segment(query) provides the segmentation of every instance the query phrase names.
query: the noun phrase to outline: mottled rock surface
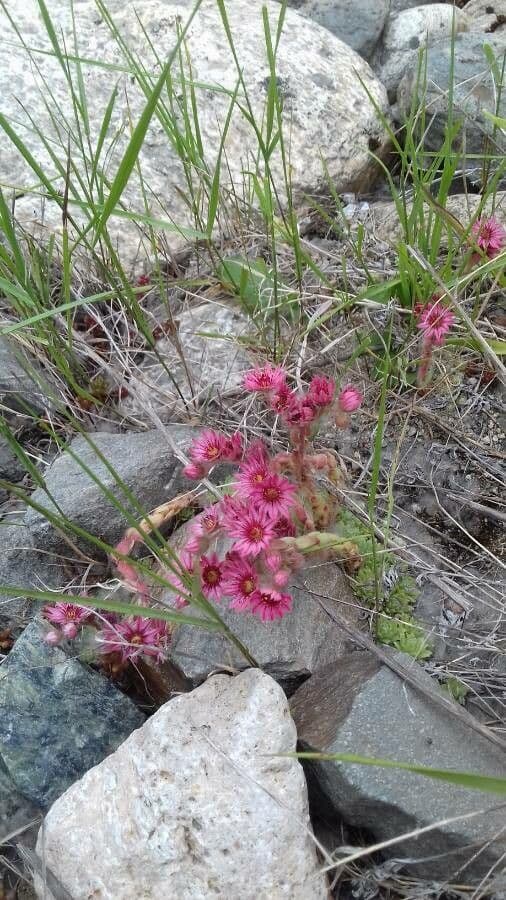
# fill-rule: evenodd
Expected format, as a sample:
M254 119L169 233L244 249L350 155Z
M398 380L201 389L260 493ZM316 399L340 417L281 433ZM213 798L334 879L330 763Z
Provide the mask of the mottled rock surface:
M144 716L127 697L120 693L111 683L76 660L69 658L61 648L48 646L43 640L44 627L36 620L27 627L0 668L0 756L17 789L33 803L46 808L74 782L116 748L132 731L143 723Z
M204 404L211 398L218 399L236 391L241 384L243 371L252 365L238 339L245 337L252 332L251 321L236 309L215 302L207 302L188 309L178 317L178 336L185 360L168 337L157 342L157 353L163 360L163 365L154 354L147 356L129 382L129 396L120 406L120 412L140 422L149 422L158 419L164 422L169 421L174 415Z
M303 15L309 18L326 28L367 60L372 53L382 32L389 9L389 0L364 0L359 4L349 0L289 0L289 5Z
M390 0L390 15L392 16L398 13L411 8L419 6L421 4L416 0ZM438 2L438 0L433 0L433 2Z
M41 815L39 808L20 793L0 758L0 841L7 835L27 825Z
M405 665L417 667L417 676L423 680L428 696L413 689L386 666L382 666L371 652L357 651L341 659L306 682L292 698L291 708L302 746L330 753L358 753L362 756L408 762L436 768L504 777L506 757L499 749L434 704L431 699L440 689L415 661L401 653L397 656ZM490 811L497 803L497 797L429 779L409 772L343 763L311 762L311 773L332 808L349 823L367 828L378 840L387 840L410 830L479 810L489 810L486 814L439 826L415 839L396 844L391 853L397 858L409 858L409 874L432 878L450 878L465 863L466 878L484 875L506 850L503 810ZM489 844L477 855L476 850L490 840Z
M280 683L289 694L316 669L339 658L348 646L347 638L318 602L319 597L324 598L325 605L343 615L353 624L357 624L359 612L354 596L339 568L333 562L307 569L297 583L286 588L294 598L293 610L281 620L265 623L250 613L241 613L228 609L226 603L220 604L219 611L222 619L247 648L261 667ZM170 650L170 659L193 684L199 684L212 672L222 667L245 668L248 664L240 652L222 635L183 625L175 630Z
M0 479L13 482L21 480L25 473L25 469L20 461L5 438L0 435Z
M403 11L389 19L371 63L381 82L386 86L390 102L395 101L399 83L407 70L417 70L420 49L426 48L451 35L454 27L456 33L469 30L469 21L464 12L450 4L435 3L430 5L424 5ZM423 80L423 67L421 77Z
M487 61L483 50L485 42L492 48L500 72L506 51L506 37L499 34L460 33L455 36L453 52L451 38L429 48L426 55L427 85L425 90L422 85L418 91L418 100L425 105L428 126L425 136L425 146L427 150L439 150L443 141L448 118L448 94L453 66L453 118L462 122L462 127L454 141L455 149L464 148L467 154L482 153L485 141L491 142L487 152L493 151L500 154L506 147L506 137L485 114L486 111L506 117L506 95L498 96L497 89L490 65ZM406 72L399 85L397 95L399 114L401 118L408 115L417 86L417 69Z
M70 521L106 543L113 544L131 523L123 509L137 520L150 510L188 488L188 482L182 477L182 464L173 452L168 435L177 448L187 448L195 431L191 427L173 426L166 430L121 434L97 433L88 435L96 450L81 436L72 441L68 451L64 451L53 463L46 474L45 483L54 503L40 487L32 495L32 500L57 517L62 514ZM25 522L30 528L37 544L52 548L62 546L63 539L50 522L34 509L28 509ZM92 546L85 539L68 531L73 541L80 546ZM135 498L143 513L131 503L118 479L122 482ZM101 485L114 496L120 509L107 497ZM105 458L114 475L100 457ZM95 547L95 553L100 555L101 551Z
M14 452L6 439L0 433L0 480L4 480L10 482L16 482L21 480L25 473L25 469ZM0 487L0 503L8 498L8 491Z
M471 30L482 31L489 34L494 33L506 33L506 0L470 0L465 4L464 11L471 21Z
M386 92L363 59L326 29L289 9L277 54L277 73L290 147L290 175L295 199L325 186L322 157L338 191L363 187L377 172L368 150L381 151L387 137L360 79L381 109L388 114ZM185 43L191 58L193 81L199 85L196 92L200 131L205 157L191 172L192 189L203 200L202 220L206 222L205 195L196 169L214 171L230 102L230 94L236 87L238 75L215 0L204 0L187 34ZM177 250L184 241L177 229L195 225L187 202L190 192L183 165L163 127L174 127L154 117L139 157L151 213L174 230L164 232L171 250ZM146 101L137 81L125 72L82 65L92 143L96 141L115 84L119 87L101 160L106 160L107 178L111 181L130 135L127 121L137 122ZM54 132L39 92L40 78L21 50L4 55L4 64L0 67L1 111L16 122L15 127L38 162L51 179L55 169L30 124L27 116L16 100L20 98L48 139ZM263 0L235 0L227 5L227 13L251 104L258 123L262 121L270 79L262 16ZM177 29L187 21L194 6L193 0L142 0L135 8L155 51L164 61L176 43ZM75 8L79 57L125 67L125 59L93 0L82 0ZM253 169L259 143L252 127L241 114L237 103L223 149L222 188L232 180L241 199L245 171ZM138 54L155 82L159 69L136 15L122 0L109 0L106 7L123 39ZM22 5L10 0L8 7L30 46L51 51L51 45L40 16L37 0L26 0ZM35 180L18 151L5 139L0 164L0 180L12 185L30 186ZM59 115L73 115L67 81L56 58L44 56L44 76L49 82ZM54 3L50 13L57 36L71 53L74 47L70 5ZM128 221L112 220L112 235L125 262L132 263ZM128 210L145 212L139 182L134 171L122 198ZM283 162L278 145L269 161L282 200L284 194ZM0 22L5 38L20 44L4 13L0 13ZM265 0L273 31L280 13L279 3ZM50 230L61 229L61 210L48 210ZM33 202L28 197L26 214L31 224L34 217ZM65 171L66 144L59 153ZM73 159L80 159L80 151L71 144ZM114 138L116 142L110 155L107 151ZM212 90L215 85L225 88L226 92ZM72 213L79 218L79 209L73 206ZM57 177L55 187L63 187Z
M0 523L0 586L5 587L10 586L20 588L20 591L0 595L0 623L15 625L24 621L30 612L31 604L23 595L23 589L43 590L60 587L64 582L66 577L62 561L57 556L43 552L35 545L33 537L29 529L21 523L12 524L5 521Z
M319 874L315 849L310 836L306 788L302 768L296 760L271 755L296 750L296 733L283 692L270 677L253 668L234 678L217 675L190 694L180 696L166 704L114 754L90 772L55 803L45 818L45 834L39 838L40 853L43 846L47 864L75 900L93 897L97 900L207 900L211 896L241 900L326 900L325 878Z

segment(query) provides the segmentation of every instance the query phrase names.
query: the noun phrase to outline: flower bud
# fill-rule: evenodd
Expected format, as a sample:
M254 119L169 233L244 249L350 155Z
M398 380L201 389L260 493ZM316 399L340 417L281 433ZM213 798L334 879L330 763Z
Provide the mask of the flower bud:
M363 401L363 396L361 392L351 384L347 384L339 393L338 400L339 409L343 412L349 413L357 410L361 405Z
M44 640L48 645L53 646L58 645L61 641L63 637L62 633L55 629L54 630L48 631L45 636Z
M68 622L63 625L62 630L64 636L68 639L73 639L77 636L78 630L78 626L73 622Z

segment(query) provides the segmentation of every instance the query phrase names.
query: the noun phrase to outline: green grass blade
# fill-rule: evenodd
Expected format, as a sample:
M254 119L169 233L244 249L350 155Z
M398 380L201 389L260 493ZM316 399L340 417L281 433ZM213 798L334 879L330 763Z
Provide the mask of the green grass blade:
M506 778L487 776L472 773L438 769L424 766L384 759L365 757L353 754L330 754L314 752L302 752L291 754L278 754L281 756L285 756L322 761L331 761L408 771L423 776L470 789L498 794L506 796Z

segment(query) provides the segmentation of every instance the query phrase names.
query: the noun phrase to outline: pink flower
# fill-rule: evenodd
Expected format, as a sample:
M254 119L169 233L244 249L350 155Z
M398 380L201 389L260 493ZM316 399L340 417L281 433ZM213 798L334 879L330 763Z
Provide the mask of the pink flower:
M244 506L241 513L229 529L229 534L238 539L233 546L236 552L247 557L256 557L261 551L266 549L273 538L275 526L274 521L267 511L253 507Z
M287 594L283 594L273 590L265 589L260 589L254 593L251 599L251 611L264 621L272 621L278 618L282 618L286 614L292 610L292 597Z
M223 525L228 531L237 524L243 515L246 509L245 505L238 499L230 495L225 495L219 504L222 517Z
M447 334L455 322L455 317L452 311L443 304L438 297L428 303L423 309L418 320L418 327L423 333L424 341L428 344L441 347L445 340Z
M60 626L63 634L66 638L71 639L75 638L83 624L93 615L93 611L85 607L81 607L67 602L58 602L53 605L45 606L43 610L43 616L51 623Z
M227 438L223 456L224 459L230 462L235 462L240 460L243 454L243 440L242 436L238 431L229 438Z
M290 579L291 574L290 570L286 569L280 569L274 573L273 578L274 585L278 588L282 588L286 586Z
M251 490L251 498L257 503L259 508L267 512L271 517L276 518L287 515L294 504L294 495L296 491L296 487L285 478L276 474L269 474Z
M478 219L472 226L471 230L476 242L478 246L489 258L493 258L498 255L506 244L506 229L494 217L486 219Z
M237 490L247 497L251 496L255 489L265 481L270 474L269 466L265 457L259 454L252 454L240 465L236 484Z
M205 467L203 465L196 463L191 463L183 468L183 472L186 477L191 479L198 480L206 476L207 472Z
M322 376L314 375L311 381L307 395L307 401L314 406L322 409L331 405L333 401L335 392L335 382L331 379Z
M246 390L254 392L269 392L278 389L286 384L286 375L284 371L281 367L274 367L268 363L263 367L258 367L246 373L244 377L243 383Z
M295 391L291 390L286 384L282 384L269 399L269 407L276 413L281 414L297 399L297 395Z
M96 638L102 645L102 652L107 653L115 652L120 654L123 661L135 661L142 655L154 658L159 662L163 660L166 652L169 634L165 622L146 618L139 616L133 616L122 620L115 624L106 625Z
M306 398L300 397L293 393L284 409L280 413L283 420L286 424L293 426L303 426L308 424L315 419L315 408L306 401Z
M215 552L208 557L203 555L200 560L202 591L206 598L216 601L220 599L223 592L223 573L222 564Z
M191 524L189 529L190 537L186 545L186 550L190 553L195 553L206 549L209 544L211 538L216 537L222 526L222 517L219 510L218 504L216 504L197 516Z
M63 638L63 633L56 629L51 629L44 635L44 640L48 645L52 646L56 646L60 643Z
M193 463L202 464L207 467L211 466L219 460L223 458L227 450L227 438L223 434L211 429L205 429L197 438L193 440L189 453L190 458Z
M257 589L258 585L258 573L254 568L250 561L241 558L238 553L232 552L227 555L223 570L224 575L223 588L224 594L231 597L230 608L242 611L249 607L251 597Z
M347 412L347 413L356 411L361 405L363 401L363 395L358 389L351 384L348 384L343 387L338 396L338 401L339 409L343 412Z

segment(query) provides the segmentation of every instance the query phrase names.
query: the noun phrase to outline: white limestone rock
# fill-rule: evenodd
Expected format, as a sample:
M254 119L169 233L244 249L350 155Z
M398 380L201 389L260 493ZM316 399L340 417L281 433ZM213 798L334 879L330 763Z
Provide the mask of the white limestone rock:
M39 835L37 852L44 855L47 866L75 900L188 900L209 900L210 896L230 900L326 900L325 878L319 872L314 844L309 831L307 792L302 768L296 760L270 755L295 750L296 732L282 688L259 670L251 669L233 678L223 675L214 676L190 694L181 695L164 705L144 726L132 734L119 749L70 788L51 808ZM44 895L39 881L38 896Z
M377 171L369 150L381 153L388 137L366 92L386 115L389 111L385 90L365 61L325 28L289 9L277 53L277 76L283 107L294 199L325 187L323 160L338 192L364 187ZM0 12L2 35L16 47L0 58L0 108L58 190L64 188L61 173L66 171L67 138L64 132L58 138L41 95L42 78L34 63L38 63L52 92L44 89L44 99L57 107L57 115L74 119L68 84L60 65L51 55L34 55L30 62L4 12ZM83 63L82 72L86 94L92 147L96 142L115 84L118 91L101 159L107 180L111 182L131 134L130 122L136 123L147 101L117 44L93 0L82 0L74 5L79 58L106 63L110 68ZM197 168L214 171L232 92L237 86L238 74L215 0L204 0L187 34L186 45L191 58L204 156ZM157 55L165 61L176 44L177 30L187 21L194 6L193 0L139 0L134 6L121 0L108 0L106 7L123 39L142 61L154 81L160 69L142 31L141 21ZM184 195L190 195L183 166L158 116L154 116L139 157L150 214L180 227L194 226ZM259 123L265 108L270 78L262 16L263 0L235 0L225 6L252 108ZM253 129L238 109L246 100L240 92L224 146L222 186L232 179L241 199L246 171L254 169L259 144ZM29 47L51 51L51 45L41 19L37 0L7 0L7 6ZM32 187L37 180L17 149L4 135L0 163L0 182L20 188ZM69 54L75 53L70 3L51 4L51 15L56 33L65 43ZM127 266L137 250L127 220L112 220L112 235ZM146 212L138 179L134 171L122 199L128 211ZM283 200L283 166L279 143L269 161ZM38 204L24 198L23 218L29 228L42 219ZM30 114L62 165L59 176L38 134L27 119ZM53 201L46 208L48 231L61 228L61 214ZM265 3L274 34L281 8L272 0ZM179 233L164 231L171 251L180 250L183 239ZM193 186L201 198L206 222L205 193L193 169ZM70 149L74 165L83 156L72 141ZM176 111L170 125L184 128L180 112ZM70 210L77 219L83 215L78 206L70 204ZM74 187L80 195L77 177L72 177L71 201ZM71 62L71 72L77 84L77 72ZM176 60L174 78L180 67Z

